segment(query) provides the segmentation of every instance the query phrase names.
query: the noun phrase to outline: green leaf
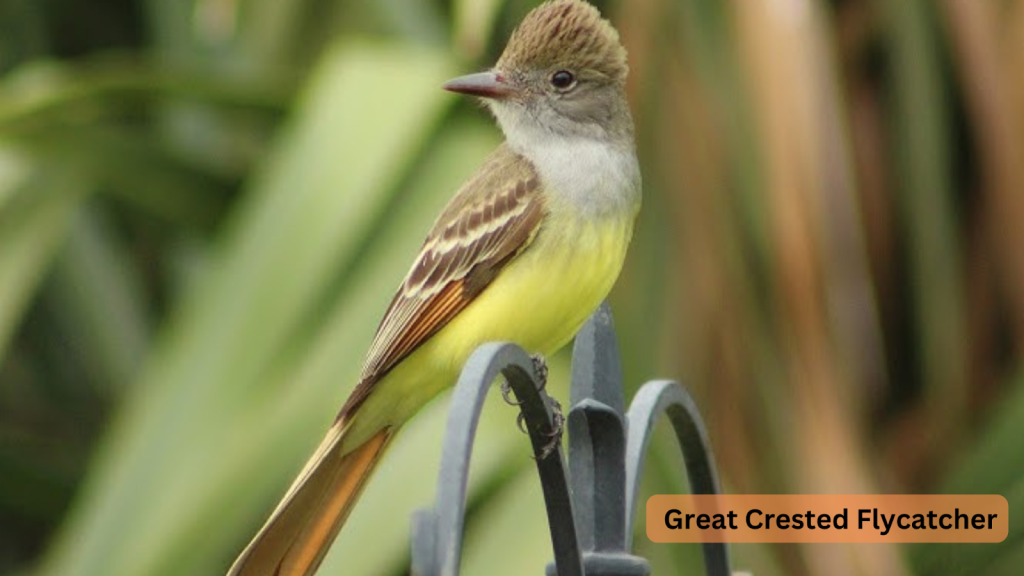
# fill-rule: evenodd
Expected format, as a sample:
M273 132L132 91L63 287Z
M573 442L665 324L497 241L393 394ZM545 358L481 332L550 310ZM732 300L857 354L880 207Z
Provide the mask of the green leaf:
M0 150L0 246L0 359L36 288L66 233L70 218L89 185L81 171L54 163L45 170L39 169L26 158L21 158L6 150Z
M970 444L970 450L941 485L941 492L948 494L1000 494L1008 499L1011 521L1007 538L1001 544L925 545L913 547L912 559L923 574L955 574L948 567L976 567L984 574L1011 573L1004 570L980 570L987 562L998 566L1000 557L1020 557L1024 550L1024 525L1014 520L1024 509L1024 464L1019 456L1024 453L1024 373L1014 379L1014 385L989 420L989 425L977 440Z
M70 226L69 238L56 260L49 295L63 329L68 335L70 344L76 348L86 370L107 397L112 398L134 377L149 347L150 321L139 273L120 238L114 235L115 230L103 213L88 205L76 213Z
M444 57L431 51L386 45L350 44L329 51L316 71L294 117L227 225L220 248L204 277L176 309L138 383L115 417L73 512L47 557L41 573L68 575L196 574L222 571L226 566L225 549L235 543L241 521L252 518L253 504L297 462L340 399L313 395L354 378L363 349L344 346L344 341L370 337L375 313L360 311L343 336L332 341L331 353L343 361L344 372L316 374L320 379L292 382L288 366L305 352L291 347L318 324L328 289L360 255L361 248L377 230L372 225L411 166L448 101L438 87L450 71ZM377 289L359 296L381 299L380 285L396 282L393 277L365 279Z

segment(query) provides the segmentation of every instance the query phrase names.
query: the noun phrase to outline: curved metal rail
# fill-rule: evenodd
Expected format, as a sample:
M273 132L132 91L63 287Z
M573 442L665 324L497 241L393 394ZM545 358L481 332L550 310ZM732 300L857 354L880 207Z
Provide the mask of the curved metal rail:
M435 507L417 511L413 517L411 573L417 576L455 576L459 574L470 457L482 407L491 384L501 373L511 386L520 404L535 453L547 510L555 559L547 568L548 576L649 576L651 569L646 560L631 553L639 480L652 430L663 412L669 417L683 453L692 491L703 494L718 493L718 478L706 431L693 399L683 387L672 381L650 381L640 389L626 415L624 405L621 369L610 309L604 304L577 335L574 350L570 409L565 423L568 434L568 473L561 445L543 459L539 457L553 432L553 416L546 393L539 390L531 358L517 345L505 343L488 344L478 348L468 361L455 388L446 429ZM708 576L730 576L727 544L707 543L702 546Z

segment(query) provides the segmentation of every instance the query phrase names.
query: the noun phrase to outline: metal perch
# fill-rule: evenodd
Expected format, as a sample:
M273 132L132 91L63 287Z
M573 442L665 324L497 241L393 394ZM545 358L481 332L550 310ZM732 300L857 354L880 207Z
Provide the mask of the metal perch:
M546 569L549 576L647 576L651 571L647 560L631 553L639 481L651 433L662 412L668 416L681 447L692 491L698 494L719 493L719 485L707 433L693 399L683 387L672 381L650 381L637 392L629 411L625 414L621 368L610 308L605 304L595 313L576 337L573 355L571 405L566 422L568 437L568 471L561 446L537 463L546 506L555 559ZM539 391L530 356L513 343L493 343L479 347L466 364L454 391L445 435L435 507L414 513L412 528L412 574L419 576L457 576L459 572L470 457L480 415L489 387L500 373L507 379L521 405L535 454L539 455L548 443L554 426L545 392ZM708 576L730 576L727 544L707 543L702 546Z

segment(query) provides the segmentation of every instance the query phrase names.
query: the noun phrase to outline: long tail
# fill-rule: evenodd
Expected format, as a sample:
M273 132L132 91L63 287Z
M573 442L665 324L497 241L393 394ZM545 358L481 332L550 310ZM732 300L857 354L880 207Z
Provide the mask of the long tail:
M364 485L394 434L393 429L384 429L356 448L342 454L342 440L346 432L339 421L332 428L264 525L231 567L227 576L311 576L316 570L359 496Z

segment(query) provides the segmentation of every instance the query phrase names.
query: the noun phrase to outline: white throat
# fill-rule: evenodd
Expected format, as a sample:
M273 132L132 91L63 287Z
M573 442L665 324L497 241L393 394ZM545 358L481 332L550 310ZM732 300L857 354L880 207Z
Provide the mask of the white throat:
M494 109L511 149L534 163L544 185L550 190L549 200L555 202L562 201L589 217L634 217L640 206L641 191L640 172L632 141L619 141L583 136L568 136L543 129L533 122L520 122L516 114L508 114L505 110Z

